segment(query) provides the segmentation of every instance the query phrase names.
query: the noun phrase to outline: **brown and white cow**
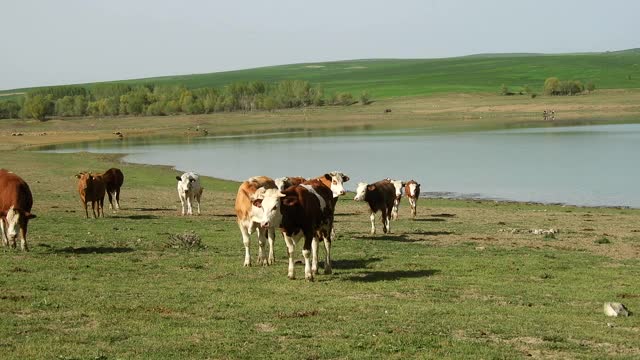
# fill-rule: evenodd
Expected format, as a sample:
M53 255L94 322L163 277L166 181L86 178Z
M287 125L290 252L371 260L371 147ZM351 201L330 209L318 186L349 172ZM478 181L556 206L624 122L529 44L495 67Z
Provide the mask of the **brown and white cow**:
M108 196L109 203L110 209L115 210L119 210L120 208L119 200L121 187L124 181L124 176L121 170L117 168L110 168L102 174L102 177L105 185L105 189ZM115 208L113 202L113 198L115 198Z
M392 210L391 215L392 220L397 220L398 217L399 207L403 192L405 184L405 183L399 180L386 179L394 185L395 192L395 196L394 203Z
M256 176L250 178L242 183L239 188L236 196L235 209L237 218L237 222L240 229L245 250L245 255L244 266L251 266L250 247L250 236L257 229L259 249L258 258L258 263L264 265L270 265L274 263L274 250L275 228L279 225L275 223L270 226L264 227L260 226L258 219L261 215L260 210L256 211L256 207L252 206L252 197L258 189L276 189L276 184L271 178L264 176ZM264 246L267 239L269 243L269 250L268 257L264 257Z
M14 248L17 246L16 241L19 233L20 235L20 246L22 251L28 251L27 238L28 221L36 217L31 211L33 203L33 199L32 194L28 185L24 180L17 175L5 169L0 169L0 236L4 246L10 246Z
M278 189L281 191L291 186L302 184L303 182L308 181L304 178L302 177L282 177L274 179L274 181Z
M311 180L317 180L323 183L327 187L331 190L333 197L332 202L332 208L334 211L338 200L338 197L345 194L344 183L350 180L349 176L339 171L332 171L316 178ZM335 240L336 236L334 227L332 227L331 234L331 239Z
M314 184L303 184L290 187L281 192L277 189L268 189L262 188L257 190L252 197L254 207L261 227L268 227L277 224L284 236L288 251L289 258L288 275L289 279L295 279L293 255L297 244L300 239L304 239L302 252L305 262L305 279L313 281L317 270L317 253L318 241L323 240L325 244L330 243L330 236L333 223L333 212L331 200L333 196L332 192L318 181ZM331 273L330 251L326 253L329 260L325 264L325 273Z
M104 180L100 174L93 174L85 172L82 172L75 175L78 179L78 190L82 204L85 210L86 218L89 218L88 214L87 203L91 202L92 209L94 218L99 217L101 212L104 218L103 204L104 206L105 187ZM96 212L96 207L97 209L97 215Z
M371 235L376 233L374 221L376 212L381 210L381 217L384 233L390 232L390 222L394 204L395 196L395 186L388 180L387 179L371 184L362 182L358 184L354 201L366 201L369 206L371 226Z
M419 197L420 193L420 184L413 180L411 180L405 183L405 192L410 204L411 209L411 213L414 218L416 217L417 205L417 201Z

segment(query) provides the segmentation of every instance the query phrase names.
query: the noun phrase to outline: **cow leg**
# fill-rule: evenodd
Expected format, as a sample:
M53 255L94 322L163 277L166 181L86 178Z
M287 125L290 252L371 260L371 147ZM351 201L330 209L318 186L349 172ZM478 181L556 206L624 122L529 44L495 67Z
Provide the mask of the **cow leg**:
M270 227L267 232L269 248L269 252L267 262L268 265L271 265L275 263L274 251L275 233L275 228L271 227Z
M311 246L311 254L312 258L311 263L311 271L313 275L317 275L318 273L318 246L319 238L315 235L312 239Z
M179 192L179 196L181 203L181 215L184 216L185 214L186 208L185 203L186 199L183 194L180 194Z
M108 198L110 210L114 210L112 199L112 193L109 191L107 191Z
M27 225L25 224L21 229L21 250L23 251L27 251L29 250L27 244L26 237L27 239Z
M264 254L266 239L267 241L267 231L269 230L261 227L258 230L258 242L259 246L258 259L257 261L259 265L267 265L268 263L267 259Z
M190 193L186 198L187 208L187 215L192 215L192 203L193 197Z
M201 202L202 188L199 193L196 196L197 204L198 208L197 212L198 210L198 215L200 215L200 200Z
M86 202L84 202L82 203L85 210L86 217L87 219L89 218L88 213L88 207Z
M304 242L302 252L304 258L305 264L305 280L310 281L314 281L314 275L311 268L311 255L313 239L313 234L305 233L304 236Z
M5 231L4 219L0 219L0 237L2 241L3 246L7 247L9 245L8 242L8 238Z
M387 209L383 208L381 211L381 217L383 228L383 233L385 233L385 234L389 231L388 226L388 221L389 215Z
M324 239L325 253L325 259L324 274L327 275L332 273L331 254L331 241L330 237L325 237Z
M247 228L243 225L239 223L239 227L242 235L243 243L243 244L245 248L245 258L243 266L251 266L250 249L250 235Z
M118 188L115 192L116 204L116 209L119 210L120 210L119 199L120 191Z
M391 212L391 216L393 220L397 220L398 216L399 205L399 201L397 200L395 200Z
M373 235L376 232L375 227L375 222L374 224L375 217L375 213L371 211L370 213L371 229L370 233Z
M91 201L92 210L94 218L95 220L97 217L96 212L96 208L95 210L97 203L96 205L96 201Z
M295 235L291 237L284 233L283 234L287 248L289 260L288 269L288 278L292 280L295 279L294 266L294 254L296 242L296 235L299 240L301 233Z
M98 216L99 214L99 217L101 212L101 215L104 219L104 196L103 198L99 200Z
M414 218L416 215L416 199L412 198L409 198L409 200L411 208L411 213Z

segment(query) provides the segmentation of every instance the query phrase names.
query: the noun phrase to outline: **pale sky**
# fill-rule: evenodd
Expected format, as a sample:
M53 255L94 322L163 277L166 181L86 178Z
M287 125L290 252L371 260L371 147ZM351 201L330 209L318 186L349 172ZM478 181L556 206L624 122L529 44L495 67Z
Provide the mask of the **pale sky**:
M640 47L640 0L628 0L331 0L316 1L294 0L226 0L222 1L188 0L181 1L149 0L0 0L0 90L24 87L114 80L182 74L205 73L293 63L372 58L437 58L483 53L525 52L552 53L607 51Z

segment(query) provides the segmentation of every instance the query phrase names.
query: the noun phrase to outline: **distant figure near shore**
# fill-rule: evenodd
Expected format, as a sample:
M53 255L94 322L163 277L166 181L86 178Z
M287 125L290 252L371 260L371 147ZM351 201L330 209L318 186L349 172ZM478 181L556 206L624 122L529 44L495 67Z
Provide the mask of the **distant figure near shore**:
M555 120L555 111L553 110L544 110L543 113L543 120Z

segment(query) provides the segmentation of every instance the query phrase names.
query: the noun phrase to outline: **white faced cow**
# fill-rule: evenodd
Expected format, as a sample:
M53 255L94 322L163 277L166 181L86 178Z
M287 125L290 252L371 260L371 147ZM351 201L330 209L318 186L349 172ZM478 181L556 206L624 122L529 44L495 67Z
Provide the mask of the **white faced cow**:
M313 281L317 270L317 252L318 242L321 238L326 244L330 242L330 235L333 224L333 211L331 201L333 195L328 187L319 183L315 184L303 184L290 187L282 192L277 189L270 189L260 188L252 196L254 212L261 227L268 227L277 224L283 234L287 244L289 259L288 275L289 279L295 279L293 254L297 243L300 239L304 238L302 253L305 260L305 279ZM325 264L325 273L331 273L329 252L327 252L328 260Z
M197 212L200 216L200 203L203 190L200 183L198 175L192 172L186 172L179 176L175 176L178 181L177 185L177 189L181 203L182 216L186 214L192 215L192 205L195 199L198 207Z
M388 180L382 180L373 184L363 183L359 183L356 192L355 201L366 201L369 206L371 226L371 235L376 233L374 221L376 212L381 210L381 217L384 233L390 232L390 224L391 214L393 209L395 196L395 186Z
M338 197L345 194L344 183L350 180L348 176L343 173L339 171L333 171L311 180L317 180L319 181L331 190L333 197L332 202L332 208L334 211L338 200ZM332 227L331 232L331 239L335 240L336 236L334 227Z
M26 182L21 178L15 174L4 169L0 169L0 237L4 246L10 246L14 248L17 246L16 241L20 234L20 244L21 250L28 251L27 240L27 229L29 220L36 217L31 211L33 203L32 194Z
M398 217L399 207L403 192L405 184L405 183L399 180L394 180L388 179L393 185L395 189L395 197L392 210L391 215L392 220L397 220Z
M420 193L420 184L413 180L409 180L405 185L405 193L408 198L410 203L412 215L415 219L417 210L417 201L419 197Z
M271 178L264 176L255 176L243 182L239 187L236 198L235 207L238 225L240 229L245 250L245 255L244 266L251 266L250 245L250 237L253 232L257 230L259 247L258 259L258 263L264 265L270 265L274 263L274 249L275 229L279 224L277 219L272 223L267 226L261 226L259 221L263 218L259 208L252 206L252 202L256 201L251 199L258 189L266 190L267 189L276 189L276 184ZM264 257L264 247L268 237L269 249L268 257Z

